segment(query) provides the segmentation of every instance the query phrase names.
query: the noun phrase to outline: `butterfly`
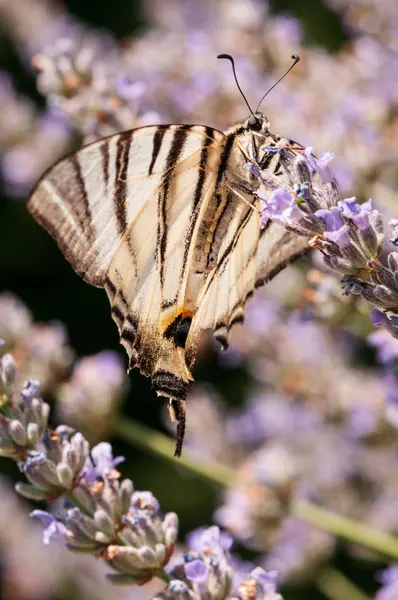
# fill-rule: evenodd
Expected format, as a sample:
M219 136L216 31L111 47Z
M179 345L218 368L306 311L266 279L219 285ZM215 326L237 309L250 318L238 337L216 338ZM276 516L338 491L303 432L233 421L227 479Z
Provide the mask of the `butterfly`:
M110 136L90 144L53 166L41 179L30 196L28 207L33 216L52 236L74 269L86 282L105 289L110 301L112 315L129 358L129 368L138 367L144 375L150 377L157 394L167 398L171 418L178 421L175 456L180 456L185 432L185 400L192 377L191 372L202 332L209 327L224 350L228 346L230 328L243 321L246 302L255 288L267 282L287 264L308 250L308 240L271 221L261 230L259 215L260 201L254 194L260 185L258 174L263 173L267 193L283 186L292 192L295 181L293 163L302 146L270 132L268 120L258 111L249 116L223 132L204 125L165 125L145 126Z

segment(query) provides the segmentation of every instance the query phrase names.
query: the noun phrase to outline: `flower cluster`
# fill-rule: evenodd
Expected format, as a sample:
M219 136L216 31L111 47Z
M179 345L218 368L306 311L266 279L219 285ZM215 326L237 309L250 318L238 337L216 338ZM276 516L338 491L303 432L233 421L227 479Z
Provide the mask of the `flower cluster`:
M371 199L361 205L355 198L341 199L339 191L328 164L332 158L332 154L321 155L318 160L310 154L312 149L308 148L296 157L294 168L296 181L293 193L284 188L276 189L267 197L261 187L256 194L263 203L262 214L262 221L265 225L269 220L282 224L290 230L310 238L309 245L321 251L325 265L341 275L345 295L352 294L360 296L379 309L385 311L398 312L398 252L392 251L382 258L384 240L383 219L381 213L373 208ZM378 310L374 315L373 321L378 326L385 326L394 337L398 337L398 325L396 316L389 318ZM260 181L267 176L263 171L260 175ZM395 245L396 238L395 234L390 241ZM392 226L396 228L396 221L392 221Z
M90 441L97 441L103 437L107 431L120 401L128 389L127 377L121 356L111 351L104 351L92 356L80 358L73 364L75 354L69 344L65 327L60 322L46 323L35 322L28 308L15 296L9 293L2 293L0 297L0 357L10 352L18 366L16 386L21 387L26 380L39 380L41 393L47 397L57 397L57 413L60 420L64 420L81 431L87 432Z
M131 479L120 480L120 474L116 468L125 458L119 457L114 458L110 444L103 442L91 448L82 434L62 425L53 430L48 428L49 407L40 397L40 385L38 381L28 381L20 394L16 386L16 365L11 355L5 354L0 360L1 402L0 411L0 454L16 461L30 483L18 483L15 488L20 495L33 500L62 501L55 514L42 510L34 510L30 515L41 520L44 527L43 540L46 545L55 538L61 538L70 551L100 556L114 571L107 575L110 582L142 585L158 577L168 582L167 587L155 598L174 599L187 598L221 600L231 598L234 571L228 551L231 544L229 536L223 537L216 526L191 536L191 549L175 562L171 569L166 569L174 550L178 532L178 519L175 513L162 514L157 499L149 492L135 491ZM246 579L240 578L234 597L273 600L282 600L276 592L277 575L256 567Z

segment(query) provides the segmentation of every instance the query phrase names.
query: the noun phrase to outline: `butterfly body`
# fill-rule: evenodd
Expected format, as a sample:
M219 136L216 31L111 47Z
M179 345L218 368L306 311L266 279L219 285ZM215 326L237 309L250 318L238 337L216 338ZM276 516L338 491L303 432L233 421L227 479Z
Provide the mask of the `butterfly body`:
M261 285L288 262L308 249L307 241L276 224L260 231L258 198L254 195L261 182L270 191L279 187L293 188L295 150L292 142L271 134L265 117L256 114L223 132L205 126L175 125L144 127L112 136L89 145L57 164L45 174L32 193L28 206L34 216L50 233L74 268L88 283L105 288L110 301L112 316L118 326L121 342L128 353L130 367L137 366L145 376L149 376L158 395L168 397L171 414L179 421L176 454L181 452L185 418L184 405L200 335L205 328L213 328L216 339L226 348L231 327L243 321L245 303L257 285Z

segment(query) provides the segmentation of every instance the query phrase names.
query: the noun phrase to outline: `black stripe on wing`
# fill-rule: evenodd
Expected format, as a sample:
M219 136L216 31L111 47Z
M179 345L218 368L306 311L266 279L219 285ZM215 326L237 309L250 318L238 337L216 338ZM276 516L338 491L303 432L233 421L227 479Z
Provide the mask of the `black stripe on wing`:
M79 198L79 202L70 203L73 213L77 218L81 227L81 229L87 236L90 241L93 241L92 219L92 215L90 207L84 178L78 156L76 155L71 158L71 164L75 173L75 177L78 188Z
M130 149L133 138L133 132L131 131L125 134L121 134L117 142L116 161L116 176L114 192L114 200L115 212L119 234L123 235L128 225L127 218L127 179L129 160Z
M164 126L160 125L157 129L153 137L153 147L151 159L150 164L148 170L148 175L152 175L155 165L158 156L161 149L163 139L166 132L170 127L166 125Z
M165 173L162 180L162 184L159 190L158 203L158 210L157 243L155 257L158 264L161 285L163 288L164 282L165 261L166 253L168 227L167 222L167 205L171 182L174 175L175 168L183 151L191 126L187 125L183 125L175 129L165 164Z
M199 165L199 171L193 199L193 209L190 220L190 223L186 238L182 274L181 272L180 281L184 278L185 272L188 265L188 255L193 242L193 233L195 229L200 211L202 196L205 183L208 173L206 169L209 153L209 147L214 143L214 132L211 128L205 127L206 136L203 142Z

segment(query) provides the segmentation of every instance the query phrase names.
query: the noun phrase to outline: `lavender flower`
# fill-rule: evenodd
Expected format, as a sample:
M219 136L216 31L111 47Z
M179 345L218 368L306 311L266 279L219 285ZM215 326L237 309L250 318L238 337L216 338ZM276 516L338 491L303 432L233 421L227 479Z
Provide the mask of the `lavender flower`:
M40 510L33 511L32 516L40 519L44 525L43 540L46 545L54 538L63 539L68 549L82 553L99 553L116 572L109 575L112 580L144 583L163 570L173 552L178 530L178 519L174 513L161 514L159 504L151 493L134 491L132 482L127 479L119 481L120 473L115 469L125 457L113 457L111 446L107 443L98 444L90 452L88 443L82 434L62 425L53 431L47 428L49 408L40 398L40 383L32 380L26 383L19 398L15 391L16 367L11 355L5 354L0 360L1 403L0 408L0 453L17 461L20 469L26 476L29 483L18 483L15 490L28 499L53 501L64 496L62 506L56 515Z
M24 460L34 448L46 430L50 407L39 398L39 386L37 381L27 381L19 400L16 396L15 389L16 365L11 355L7 354L0 359L1 400L0 407L0 455L19 460Z
M378 591L376 595L375 600L394 600L398 595L398 565L393 565L380 574L379 581L383 584L379 591Z
M15 296L9 293L0 294L0 338L6 343L0 348L0 352L4 352L15 345L18 340L22 338L26 331L30 327L32 320L32 315L25 305Z
M268 198L260 192L258 195L261 200L265 203L265 207L262 210L261 219L264 225L270 219L285 225L291 225L296 221L300 221L302 214L298 206L297 205L294 197L288 190L281 188L272 193L269 198Z
M89 439L94 441L104 437L121 400L125 393L128 383L125 369L121 357L116 353L109 351L104 351L96 355L83 358L76 363L70 379L60 386L58 394L58 410L59 418L66 421L86 434Z
M232 584L232 569L229 563L228 551L219 543L220 537L217 533L217 528L211 528L210 534L202 533L202 540L205 548L201 551L192 550L183 555L181 561L174 565L170 573L171 580L165 591L160 594L158 598L168 599L177 598L181 593L188 598L210 598L216 600L221 600L227 598L231 590Z

